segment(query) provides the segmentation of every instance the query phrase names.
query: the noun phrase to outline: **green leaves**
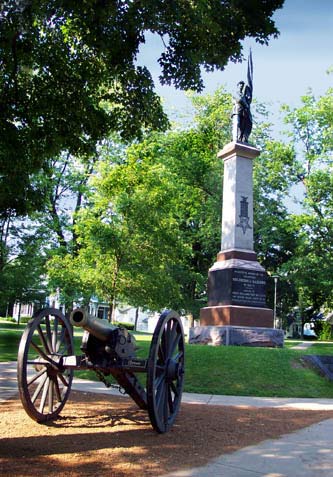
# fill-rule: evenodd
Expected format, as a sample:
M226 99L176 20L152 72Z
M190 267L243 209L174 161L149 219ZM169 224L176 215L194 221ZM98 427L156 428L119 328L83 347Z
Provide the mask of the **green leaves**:
M207 98L206 107L203 99L198 102L197 124L191 129L184 131L171 131L165 134L153 133L140 142L128 147L125 157L121 160L105 155L99 165L98 173L93 181L94 193L90 199L89 207L81 211L76 229L80 244L79 256L95 285L95 292L106 301L125 301L133 305L157 310L167 306L197 314L202 302L207 280L207 272L215 258L220 243L221 201L221 165L216 156L217 148L213 146L218 138L227 137L230 120L230 96L220 90L214 97ZM220 129L216 130L217 121Z
M116 132L126 141L141 137L143 131L166 130L168 122L154 88L154 82L147 68L136 63L139 48L145 41L145 32L149 31L163 38L165 48L160 57L161 82L185 89L202 90L201 66L208 71L216 68L223 69L229 59L236 61L241 60L241 42L247 35L265 42L277 32L271 17L275 9L282 6L283 0L257 0L251 8L240 2L214 0L194 2L178 0L171 3L160 0L146 0L142 2L102 2L98 0L72 1L31 0L27 3L4 0L0 6L0 211L13 210L21 216L41 206L43 201L38 182L34 178L51 158L66 152L75 155L88 155L94 152L97 142Z
M316 100L311 91L301 98L301 107L293 109L285 107L287 124L292 125L291 138L291 143L295 153L295 161L296 178L303 188L302 213L298 216L289 218L297 234L296 246L294 256L284 268L296 285L302 306L311 306L317 309L324 307L330 308L333 303L332 297L333 243L333 217L332 144L332 88L324 95Z

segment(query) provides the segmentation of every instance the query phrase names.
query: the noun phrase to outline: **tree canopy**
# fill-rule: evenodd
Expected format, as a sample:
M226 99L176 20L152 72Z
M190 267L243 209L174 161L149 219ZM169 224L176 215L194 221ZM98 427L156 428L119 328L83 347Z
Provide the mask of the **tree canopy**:
M206 304L206 289L208 269L214 262L220 247L221 233L221 213L223 165L215 153L230 140L232 97L221 88L212 95L191 97L196 112L193 124L185 129L147 135L144 140L129 147L126 151L109 149L99 158L98 175L94 175L92 192L76 220L76 232L80 246L76 258L56 257L50 262L49 273L57 287L63 290L78 287L77 276L82 275L82 284L91 283L98 297L111 303L124 301L132 305L146 307L155 310L168 306L197 316L199 308ZM288 212L283 199L295 177L293 173L294 158L293 149L270 139L267 125L258 120L254 132L254 142L262 147L262 154L255 160L255 243L259 259L269 271L275 272L291 258L296 246L296 233L289 220Z
M175 128L166 132L151 132L129 146L112 138L99 145L97 155L74 157L64 154L47 164L52 174L42 181L48 194L47 209L33 216L38 228L27 230L13 217L3 222L1 232L0 267L2 271L1 284L7 293L0 293L0 302L17 297L27 298L38 291L38 281L45 270L45 262L48 258L48 283L52 289L59 288L67 308L76 300L88 300L93 295L110 302L125 301L132 305L159 309L166 305L197 315L198 309L206 303L205 292L208 268L212 265L220 246L221 220L222 165L215 154L230 138L231 95L222 89L208 96L192 95L192 101L196 112L194 122L183 129ZM277 141L272 139L264 106L254 103L255 126L251 140L263 151L254 162L254 243L259 260L269 272L280 275L278 287L278 313L286 316L296 305L303 317L310 319L314 310L332 307L333 228L332 175L332 119L333 89L318 99L310 92L302 98L298 108L283 107L289 129L289 138ZM296 214L290 207L291 189L292 185L303 188L298 195L299 209ZM269 306L273 306L273 280L268 280ZM76 212L71 216L62 199L72 197L71 211ZM25 283L21 281L20 270L24 271Z
M333 201L332 197L333 183L332 177L333 161L332 153L333 149L332 131L333 127L333 87L317 100L311 91L302 97L300 107L296 108L284 107L286 115L285 120L291 127L291 136L290 141L293 148L294 180L299 186L300 212L290 218L297 233L295 256L282 269L295 284L298 290L300 308L311 307L314 311L324 307L331 310L333 303L333 282L332 278L333 262Z
M64 151L74 154L90 154L99 140L115 130L124 140L139 136L143 129L165 129L168 122L156 93L151 75L147 68L136 63L141 43L145 43L145 32L149 31L162 37L165 47L159 59L162 84L173 84L176 88L202 90L201 66L207 71L224 68L228 60L239 61L242 57L242 40L248 36L262 43L267 43L270 37L278 34L272 16L275 10L282 7L283 0L250 0L246 2L239 0L174 0L170 2L159 0L127 1L117 0L4 0L0 6L0 211L3 217L14 212L22 216L42 204L44 197L42 175L49 174L48 161Z
M207 271L212 262L220 243L221 181L222 166L216 156L217 148L229 139L231 107L231 96L222 90L206 98L193 97L197 112L195 124L187 130L148 134L141 143L133 143L125 152L107 149L100 157L98 172L92 180L92 193L78 216L75 228L79 243L77 259L69 260L67 256L54 258L49 264L49 274L60 289L70 288L68 280L72 275L74 284L79 268L83 283L93 282L96 295L111 304L123 301L132 305L158 310L166 306L196 314L203 302L206 285Z

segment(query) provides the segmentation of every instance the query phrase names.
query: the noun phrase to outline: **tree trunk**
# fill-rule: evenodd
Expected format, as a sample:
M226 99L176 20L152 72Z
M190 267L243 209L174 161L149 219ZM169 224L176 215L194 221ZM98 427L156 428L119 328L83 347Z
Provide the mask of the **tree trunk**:
M108 322L113 323L115 320L115 316L116 304L115 297L113 297L112 302L111 300L109 304L108 317Z
M7 318L8 316L13 317L13 315L14 303L12 302L8 302L7 307Z
M191 313L187 315L189 322L189 328L192 328L194 325L194 317L192 313Z
M18 318L18 323L17 321L18 326L20 324L21 310L21 305L22 307L21 302L19 302Z
M110 324L112 322L113 308L113 304L111 301L109 304L108 315L107 319Z
M134 331L137 331L137 328L139 316L139 308L136 308L135 316Z
M111 322L113 323L115 321L115 317L116 305L115 297L113 298L112 307Z

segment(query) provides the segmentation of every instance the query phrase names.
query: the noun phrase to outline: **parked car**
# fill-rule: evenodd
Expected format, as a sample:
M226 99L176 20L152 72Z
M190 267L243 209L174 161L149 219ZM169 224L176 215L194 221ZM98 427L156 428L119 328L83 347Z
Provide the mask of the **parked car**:
M311 326L311 323L306 323L304 324L303 335L305 339L312 339L314 340L317 339L317 336L315 332Z

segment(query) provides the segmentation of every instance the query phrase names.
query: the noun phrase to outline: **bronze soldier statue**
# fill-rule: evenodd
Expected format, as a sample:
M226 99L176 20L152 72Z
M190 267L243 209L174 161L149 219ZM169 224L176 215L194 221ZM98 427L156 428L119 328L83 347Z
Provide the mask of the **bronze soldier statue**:
M233 115L233 140L240 142L247 143L252 129L252 116L250 108L251 106L253 90L253 71L252 54L250 50L250 54L248 60L248 67L247 76L248 84L245 85L244 81L240 81L238 84L238 96L235 98Z

